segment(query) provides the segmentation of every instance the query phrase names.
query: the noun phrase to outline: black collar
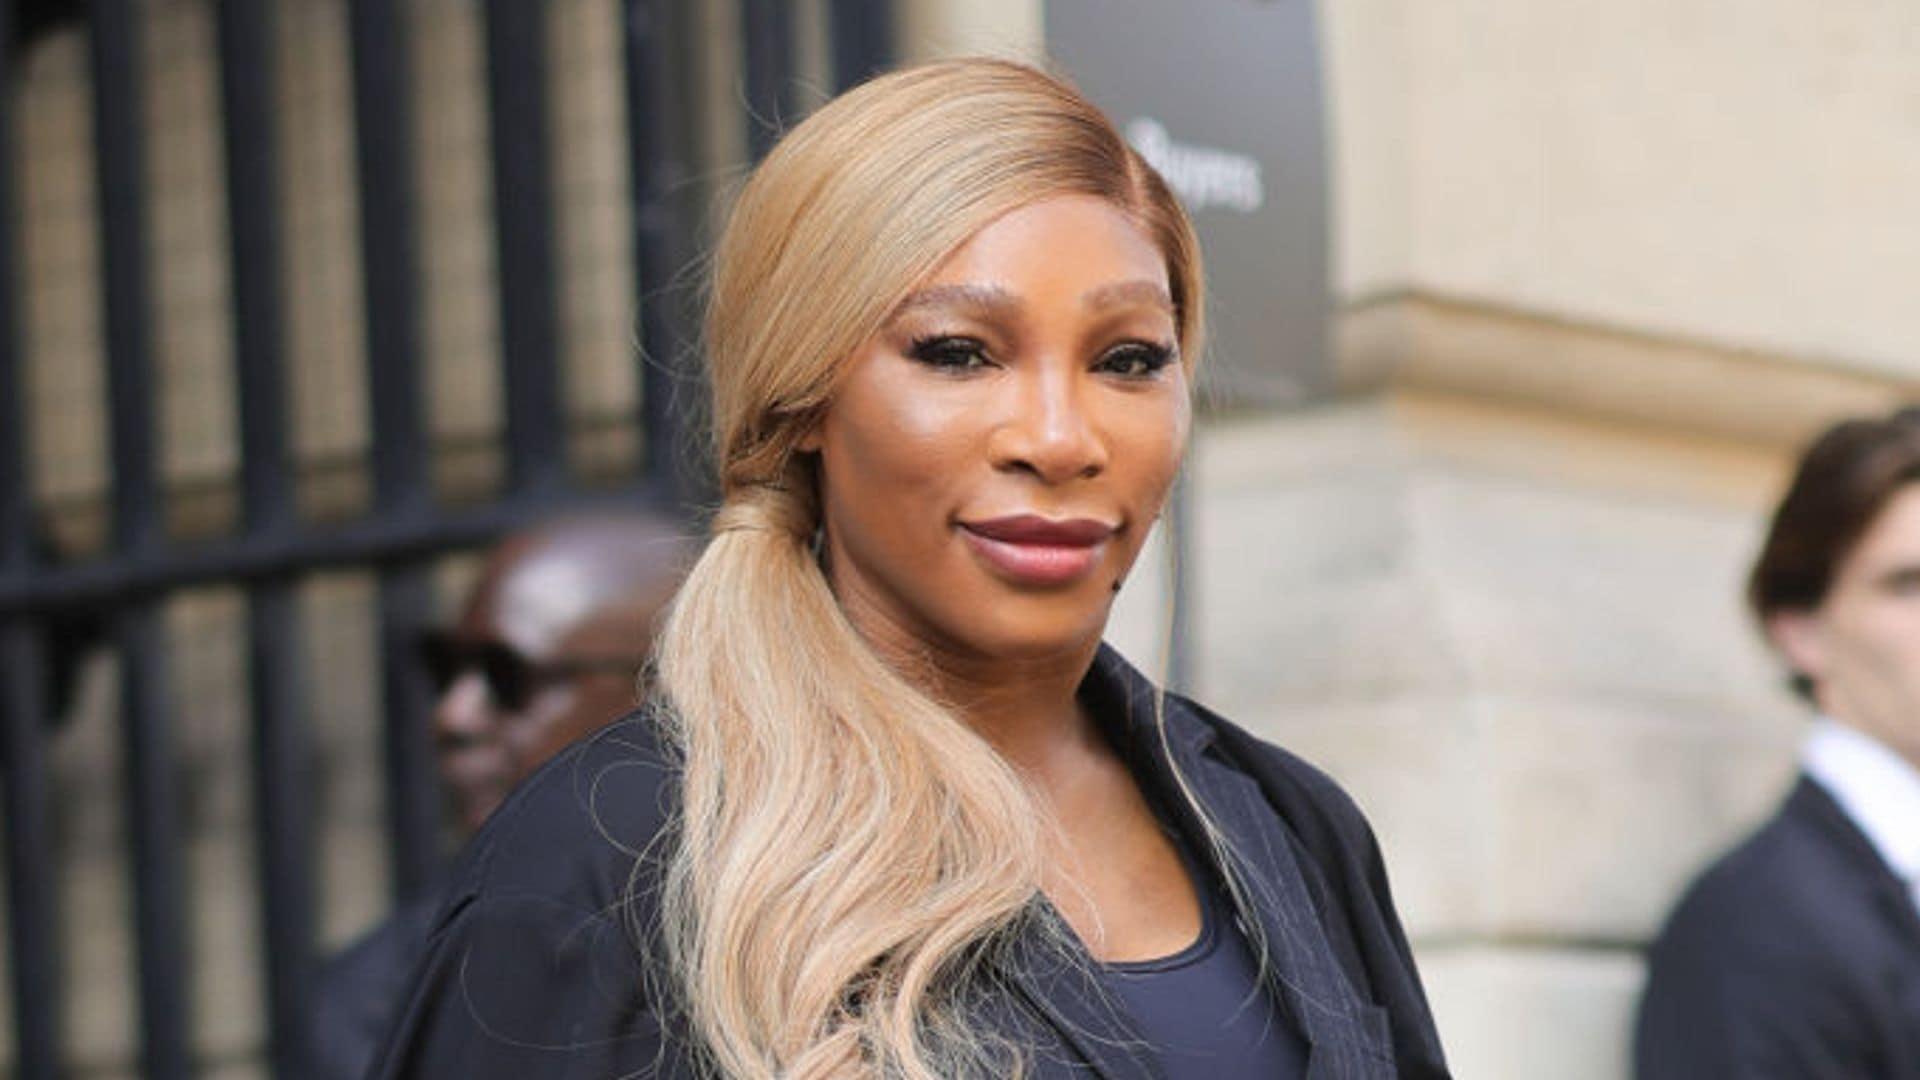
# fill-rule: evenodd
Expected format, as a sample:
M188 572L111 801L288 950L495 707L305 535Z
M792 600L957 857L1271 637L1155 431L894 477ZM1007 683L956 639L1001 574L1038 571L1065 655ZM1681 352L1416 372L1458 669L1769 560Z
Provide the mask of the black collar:
M1252 902L1274 992L1309 1044L1308 1080L1393 1077L1394 1073L1385 1013L1362 999L1335 959L1307 877L1315 871L1301 862L1286 827L1254 778L1219 751L1215 721L1180 696L1162 692L1110 647L1103 644L1078 693L1143 786L1219 878L1223 873L1205 825L1183 793L1173 763L1217 830ZM1010 956L1014 984L1102 1076L1115 1080L1157 1080L1164 1074L1123 1006L1100 986L1094 962L1051 906L1042 901L1036 918L1053 925L1019 935Z

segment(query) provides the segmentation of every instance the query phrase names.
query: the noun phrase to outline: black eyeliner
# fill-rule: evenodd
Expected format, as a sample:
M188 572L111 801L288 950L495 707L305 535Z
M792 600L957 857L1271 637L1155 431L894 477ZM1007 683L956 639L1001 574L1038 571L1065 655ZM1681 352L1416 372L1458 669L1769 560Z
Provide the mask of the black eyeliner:
M917 362L939 370L954 371L965 371L975 368L974 360L986 361L987 357L986 343L977 338L962 334L929 334L912 337L905 353Z

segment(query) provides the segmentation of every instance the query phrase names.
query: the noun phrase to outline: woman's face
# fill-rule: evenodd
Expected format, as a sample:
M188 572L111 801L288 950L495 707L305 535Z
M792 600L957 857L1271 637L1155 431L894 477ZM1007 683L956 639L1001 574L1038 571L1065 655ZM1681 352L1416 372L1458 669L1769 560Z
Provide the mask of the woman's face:
M1098 197L1062 196L1036 202L999 218L975 234L905 300L878 334L863 344L805 448L819 452L829 575L845 611L875 644L962 658L1037 659L1091 646L1102 632L1111 603L1166 497L1182 456L1191 417L1163 254L1129 215Z

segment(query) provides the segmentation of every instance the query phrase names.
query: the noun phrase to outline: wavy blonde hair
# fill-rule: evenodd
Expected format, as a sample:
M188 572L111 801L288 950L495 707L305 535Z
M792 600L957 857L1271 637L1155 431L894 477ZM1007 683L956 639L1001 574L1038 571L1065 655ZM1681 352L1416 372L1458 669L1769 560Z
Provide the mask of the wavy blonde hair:
M1009 1072L1018 1053L971 1028L962 996L969 968L1012 928L1040 890L1040 810L1024 780L958 717L881 659L843 615L811 547L820 518L813 457L796 449L832 396L849 359L916 285L983 226L1025 203L1066 193L1102 197L1130 214L1165 255L1183 357L1200 354L1202 281L1196 236L1175 197L1104 115L1058 77L1012 62L964 58L884 75L830 102L784 137L745 185L717 251L706 333L722 503L708 544L674 603L658 643L657 669L667 740L683 770L682 802L663 884L661 932L670 988L690 1023L707 1071L734 1078L942 1077Z

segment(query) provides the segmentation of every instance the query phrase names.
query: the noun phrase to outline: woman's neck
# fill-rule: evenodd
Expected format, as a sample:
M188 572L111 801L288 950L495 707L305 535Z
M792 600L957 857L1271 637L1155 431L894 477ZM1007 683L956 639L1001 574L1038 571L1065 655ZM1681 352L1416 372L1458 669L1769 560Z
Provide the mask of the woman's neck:
M886 663L951 710L1034 783L1047 790L1075 772L1090 751L1097 753L1105 745L1076 696L1100 644L1097 637L1044 654L1019 658L994 657L940 643L932 643L882 620L864 620L850 610L857 628Z
M1012 764L1044 788L1060 778L1062 769L1083 759L1089 748L1101 745L1098 733L1076 696L1098 646L1098 640L1052 655L1022 660L931 656L935 685L929 688Z

